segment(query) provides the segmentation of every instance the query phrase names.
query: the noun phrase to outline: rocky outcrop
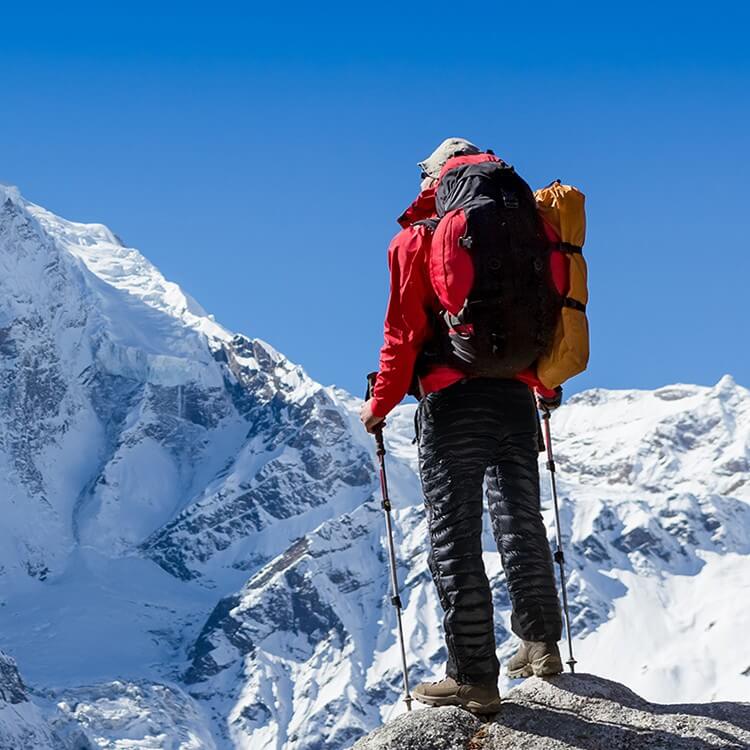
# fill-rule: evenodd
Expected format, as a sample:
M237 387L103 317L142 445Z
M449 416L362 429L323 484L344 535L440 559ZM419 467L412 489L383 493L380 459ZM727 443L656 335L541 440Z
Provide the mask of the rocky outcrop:
M62 715L57 715L53 708L47 716L36 702L32 701L14 660L0 650L0 750L94 750L94 746L82 728Z
M405 714L357 742L352 750L517 750L524 747L539 750L641 750L708 750L712 748L750 748L750 703L717 703L682 705L662 705L647 702L621 684L586 674L566 675L548 679L530 678L508 693L501 712L485 721L459 708L424 709Z

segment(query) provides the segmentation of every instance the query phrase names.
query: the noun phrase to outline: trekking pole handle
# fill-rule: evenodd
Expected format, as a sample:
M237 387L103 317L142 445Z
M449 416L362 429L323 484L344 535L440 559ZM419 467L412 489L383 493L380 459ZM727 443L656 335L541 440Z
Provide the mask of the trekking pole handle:
M385 455L385 449L383 435L383 424L382 422L376 426L373 432L376 441L377 451L379 456ZM373 397L374 387L379 372L372 372L367 375L367 382L365 398L366 401Z
M374 388L378 373L376 372L370 372L367 376L367 382L366 389L365 400L369 400L373 395Z
M547 458L546 466L551 473L554 474L556 469L552 446L550 424L551 411L549 409L541 407L542 419L544 423L544 441Z

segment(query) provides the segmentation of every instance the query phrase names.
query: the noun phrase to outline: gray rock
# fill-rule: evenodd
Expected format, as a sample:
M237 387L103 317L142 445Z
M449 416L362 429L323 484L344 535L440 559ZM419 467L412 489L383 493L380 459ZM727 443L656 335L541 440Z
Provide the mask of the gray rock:
M15 661L4 653L0 651L0 706L2 703L17 704L26 702L28 699L25 686L18 671Z
M355 743L352 750L465 750L469 742L483 727L482 721L465 711L455 707L433 709L427 708L415 710L398 718Z
M587 674L573 675L567 674L548 679L530 678L509 692L504 698L502 711L485 723L474 716L457 708L425 709L406 714L354 744L354 750L501 750L528 748L535 750L626 750L709 750L713 748L750 749L750 703L717 703L686 705L660 705L647 702L620 684Z

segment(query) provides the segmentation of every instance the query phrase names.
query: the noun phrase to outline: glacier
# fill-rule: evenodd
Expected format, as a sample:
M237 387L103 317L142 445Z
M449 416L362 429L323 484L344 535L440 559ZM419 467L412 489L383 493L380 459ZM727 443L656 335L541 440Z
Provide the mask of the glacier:
M0 747L211 748L342 749L404 710L400 695L400 661L388 591L386 552L372 441L357 420L360 400L336 387L322 387L265 341L230 332L104 225L72 223L24 199L15 188L0 185L0 503L0 651ZM713 387L677 384L650 391L593 389L575 395L552 417L576 654L583 669L624 683L652 702L742 700L750 689L750 646L735 636L750 628L750 392L726 376ZM403 404L388 419L386 436L411 680L439 677L445 655L440 634L441 613L426 566L426 535L413 439L414 404ZM502 570L486 523L485 559L495 598L498 655L505 659L514 649ZM541 456L544 516L552 537L550 498Z

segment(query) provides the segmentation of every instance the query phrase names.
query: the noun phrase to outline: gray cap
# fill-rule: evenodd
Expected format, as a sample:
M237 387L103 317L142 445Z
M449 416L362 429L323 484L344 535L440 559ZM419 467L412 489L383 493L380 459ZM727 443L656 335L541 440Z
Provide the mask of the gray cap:
M473 154L477 154L481 153L480 149L475 145L466 139L453 137L445 140L434 150L432 154L423 161L419 162L418 165L426 174L432 177L437 178L444 164L451 158L458 155Z

